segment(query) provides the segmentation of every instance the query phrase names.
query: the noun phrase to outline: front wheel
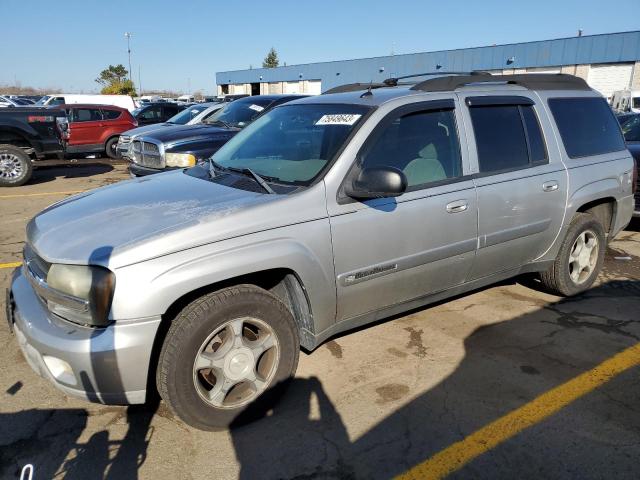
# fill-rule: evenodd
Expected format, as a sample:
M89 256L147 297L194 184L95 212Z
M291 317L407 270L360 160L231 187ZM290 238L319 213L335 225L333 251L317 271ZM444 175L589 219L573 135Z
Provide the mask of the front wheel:
M0 145L0 187L7 187L20 186L24 184L31 178L32 172L32 163L30 158L21 148L11 145L3 145Z
M118 155L117 149L118 137L113 137L106 142L105 147L105 152L108 157L112 159L116 159L120 158L119 153Z
M251 406L252 416L266 413L296 370L299 352L299 344L295 322L289 310L279 299L263 289L249 285L241 285L205 295L187 305L172 323L161 350L156 377L159 393L172 411L186 423L196 428L210 430L227 427Z
M577 213L570 226L554 263L547 271L541 274L541 279L546 288L553 293L564 296L572 296L587 290L595 281L602 267L606 248L606 238L603 225L596 217L588 213Z

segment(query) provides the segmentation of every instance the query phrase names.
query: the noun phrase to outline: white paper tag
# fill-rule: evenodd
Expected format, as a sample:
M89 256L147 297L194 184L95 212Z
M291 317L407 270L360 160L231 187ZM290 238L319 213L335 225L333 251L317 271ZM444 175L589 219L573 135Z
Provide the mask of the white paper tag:
M249 108L255 111L260 112L264 110L264 107L257 105L253 104L248 107Z
M327 114L329 115L323 115L314 125L353 125L361 116L361 114Z

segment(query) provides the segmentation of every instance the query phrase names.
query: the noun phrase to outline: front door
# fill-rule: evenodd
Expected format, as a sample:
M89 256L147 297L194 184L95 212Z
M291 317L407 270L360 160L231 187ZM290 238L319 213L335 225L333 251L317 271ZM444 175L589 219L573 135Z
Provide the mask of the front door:
M472 265L477 242L477 209L475 188L472 179L464 177L463 158L466 153L461 153L454 100L450 99L401 107L388 115L380 122L360 151L355 169L379 166L392 166L404 171L408 181L408 191L399 197L364 201L347 199L329 208L336 277L338 305L337 321L356 317L419 298L464 282ZM352 178L353 170L347 178Z
M540 257L549 249L560 231L565 211L567 188L567 172L554 145L546 145L542 133L540 119L546 118L537 112L534 97L522 96L463 96L475 141L474 157L477 162L478 173L475 179L478 199L478 249L470 280L517 268ZM551 139L550 126L547 121L545 128Z

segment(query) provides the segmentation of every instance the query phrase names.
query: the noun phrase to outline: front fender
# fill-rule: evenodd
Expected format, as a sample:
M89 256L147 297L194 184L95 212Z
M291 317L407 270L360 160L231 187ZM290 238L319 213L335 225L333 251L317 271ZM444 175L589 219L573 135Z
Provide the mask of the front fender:
M336 296L335 282L328 219L322 219L216 243L195 248L121 268L116 269L116 288L111 314L111 318L122 321L164 314L172 304L185 295L198 289L245 275L272 269L290 269L298 276L309 298L316 331L322 331L335 322Z

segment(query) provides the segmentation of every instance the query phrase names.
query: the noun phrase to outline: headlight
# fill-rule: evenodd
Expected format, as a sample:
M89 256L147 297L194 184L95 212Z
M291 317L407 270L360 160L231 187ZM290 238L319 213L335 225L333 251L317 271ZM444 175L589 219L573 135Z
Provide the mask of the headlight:
M188 167L196 165L196 158L193 154L175 153L165 153L165 162L167 167Z
M53 264L49 269L46 280L48 287L67 296L71 297L70 302L60 301L55 295L47 296L47 304L51 311L62 317L74 322L94 326L104 326L108 324L108 316L115 286L115 275L108 269L96 266L88 266Z

